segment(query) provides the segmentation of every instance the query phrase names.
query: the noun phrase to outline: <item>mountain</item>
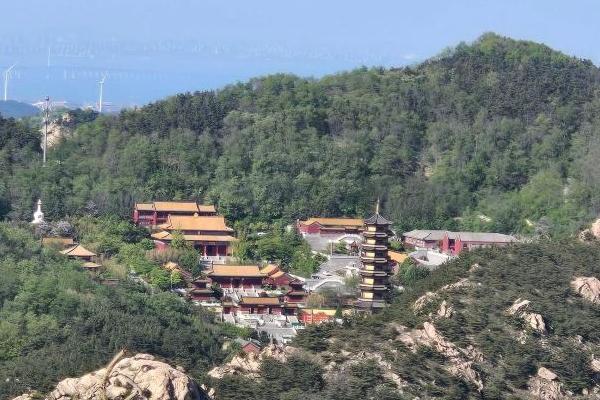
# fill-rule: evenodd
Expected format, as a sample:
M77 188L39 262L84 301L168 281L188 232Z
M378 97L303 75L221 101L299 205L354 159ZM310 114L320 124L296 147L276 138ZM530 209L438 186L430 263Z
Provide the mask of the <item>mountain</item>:
M13 100L0 100L0 115L6 118L20 118L24 117L35 116L39 114L39 109L27 103L20 102Z
M319 79L307 79L286 75L267 76L214 91L180 94L144 107L78 125L72 138L51 149L49 166L41 172L35 159L21 158L13 173L1 178L5 191L0 190L4 203L11 205L3 215L13 219L28 218L33 200L42 195L49 216L77 215L91 200L101 212L127 216L134 200L197 198L217 205L228 218L246 223L281 221L316 215L365 215L372 211L376 198L381 197L383 210L395 223L396 229L431 228L493 231L558 236L570 235L598 214L600 195L595 189L600 181L596 160L600 145L597 133L600 71L591 62L570 57L539 44L487 34L471 44L462 44L422 64L402 69L360 69Z
M38 130L14 119L0 119L0 219L0 313L0 397L22 393L32 386L45 393L67 376L77 376L105 365L120 348L151 354L186 368L191 376L215 389L216 399L323 399L376 398L384 400L422 399L540 399L598 398L600 341L599 284L600 247L597 242L581 243L571 237L598 214L600 203L599 69L588 61L573 58L539 44L486 34L472 44L462 44L424 63L405 69L361 69L316 80L286 75L267 76L209 92L181 94L116 116L84 115L50 151L48 164L41 168ZM212 323L209 314L160 289L172 284L158 261L145 257L152 244L127 222L134 200L197 199L216 204L240 233L281 231L296 218L309 216L368 215L379 196L383 213L398 231L416 228L492 230L522 234L528 242L502 249L482 249L466 253L433 273L403 264L396 279L404 288L382 314L348 317L340 323L308 327L293 344L297 351L284 359L263 359L257 376L226 375L211 379L205 374L218 364L229 371L225 340L244 335L234 327ZM77 225L78 239L107 256L108 271L123 278L115 288L91 280L75 264L40 246L25 226L36 198L43 198L46 217L62 227L67 219ZM274 240L268 236L260 253L275 259L287 236ZM132 270L148 278L155 291L126 280Z

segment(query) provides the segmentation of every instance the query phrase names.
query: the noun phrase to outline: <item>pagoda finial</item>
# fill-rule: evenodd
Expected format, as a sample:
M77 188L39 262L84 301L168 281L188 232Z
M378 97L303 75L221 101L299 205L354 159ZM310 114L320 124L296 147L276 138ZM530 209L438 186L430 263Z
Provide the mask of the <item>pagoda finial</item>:
M376 214L379 214L380 203L380 199L378 196L376 203Z

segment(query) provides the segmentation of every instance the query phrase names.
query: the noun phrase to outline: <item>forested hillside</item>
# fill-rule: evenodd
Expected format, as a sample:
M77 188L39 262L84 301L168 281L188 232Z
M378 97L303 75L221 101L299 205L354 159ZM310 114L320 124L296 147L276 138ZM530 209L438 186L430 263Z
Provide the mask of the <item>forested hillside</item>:
M387 310L375 316L348 319L342 324L311 326L299 334L294 343L304 350L283 363L273 360L264 361L260 380L229 376L214 383L219 400L326 399L330 400L363 399L401 400L418 398L426 399L596 399L600 381L600 363L594 360L600 350L600 307L577 293L571 284L575 277L597 277L600 273L600 246L565 241L558 243L517 245L506 249L488 249L471 252L425 276L403 280L406 289ZM536 377L542 366L557 375L553 380ZM524 304L517 313L509 311L514 304ZM543 324L530 324L531 315Z
M376 197L382 197L385 212L400 228L460 228L548 234L569 234L599 212L600 196L594 189L600 181L597 158L600 153L598 129L600 71L589 62L569 57L544 46L487 34L471 45L462 44L420 65L398 69L360 69L315 80L280 74L259 78L217 91L178 95L136 110L124 111L118 117L104 116L78 127L74 136L52 150L49 164L44 170L26 154L28 163L10 165L11 173L0 178L1 216L28 219L34 199L41 194L49 217L77 214L90 205L102 212L128 215L135 200L196 198L216 204L232 220L271 222L315 215L363 215L371 212Z
M226 337L225 327L213 325L211 316L188 304L175 294L163 292L150 295L144 287L123 280L116 288L104 286L90 279L89 274L82 270L78 262L68 260L56 251L41 248L39 241L34 239L30 232L0 222L0 398L6 399L32 388L44 392L65 377L80 375L104 365L123 347L131 351L149 352L186 367L191 374L198 377L213 363L222 360L221 344Z

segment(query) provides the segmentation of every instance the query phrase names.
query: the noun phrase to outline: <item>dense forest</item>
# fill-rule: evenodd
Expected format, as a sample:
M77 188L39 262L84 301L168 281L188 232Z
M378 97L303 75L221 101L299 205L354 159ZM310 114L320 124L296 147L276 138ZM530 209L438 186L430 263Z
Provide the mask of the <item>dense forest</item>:
M422 64L398 69L364 68L315 80L286 75L267 76L214 91L182 94L115 116L81 119L73 134L51 150L48 167L41 169L35 136L11 120L0 120L0 156L4 173L0 180L0 217L27 220L36 198L42 196L49 218L80 214L90 207L104 214L130 215L132 202L154 199L197 199L215 204L230 220L251 223L289 222L297 218L318 215L365 215L372 211L376 197L382 198L384 213L395 222L397 229L430 228L489 230L546 235L568 235L598 214L600 197L595 189L600 181L597 159L600 149L598 111L600 107L600 70L591 63L561 54L543 45L486 34L472 44L461 44Z

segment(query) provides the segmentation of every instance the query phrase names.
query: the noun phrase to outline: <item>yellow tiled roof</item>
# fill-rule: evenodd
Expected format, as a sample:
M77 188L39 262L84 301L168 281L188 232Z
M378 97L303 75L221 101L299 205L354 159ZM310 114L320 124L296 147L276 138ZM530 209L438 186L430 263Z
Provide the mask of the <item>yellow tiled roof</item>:
M168 262L166 262L163 266L163 268L169 271L180 271L180 268L178 264L174 262L170 261Z
M187 241L191 241L214 242L233 242L239 240L233 236L225 235L184 235L184 239Z
M136 203L135 208L140 211L154 211L154 204L152 203Z
M302 222L304 223L302 224L309 225L316 222L325 227L333 227L331 226L340 227L362 227L364 224L364 220L356 218L324 218L314 217Z
M269 276L272 278L277 278L282 276L286 273L283 271L278 271L273 274Z
M69 256L80 257L87 257L96 256L96 254L84 248L84 247L79 244L77 244L77 245L61 251L61 253Z
M278 266L273 264L269 264L261 269L260 272L265 274L268 275L278 270L279 268Z
M254 265L213 265L212 271L208 272L206 276L233 277L264 277L266 274L261 273L258 266Z
M223 216L200 216L196 215L192 216L178 215L169 215L167 223L160 226L163 228L169 230L186 230L209 231L233 232L233 229L227 227Z
M94 262L85 262L83 265L83 267L89 269L93 269L100 268L101 266L101 265Z
M177 212L198 212L198 205L196 202L184 201L178 202L180 201L156 201L153 203L155 211L166 212L172 211Z
M205 205L199 204L198 206L198 210L201 212L209 212L216 213L216 209L214 205Z
M159 231L161 232L152 233L151 236L153 238L159 240L172 240L171 233L170 233L166 231Z
M239 304L252 305L277 305L281 304L280 299L276 297L241 297Z
M392 260L398 263L399 264L403 262L408 256L406 253L393 251L389 251L388 254L391 260Z
M233 236L227 235L190 235L184 234L183 236L184 240L188 241L207 242L223 242L228 243L233 242L239 240ZM158 240L164 240L169 241L173 239L172 233L165 231L162 231L151 234L151 238Z

